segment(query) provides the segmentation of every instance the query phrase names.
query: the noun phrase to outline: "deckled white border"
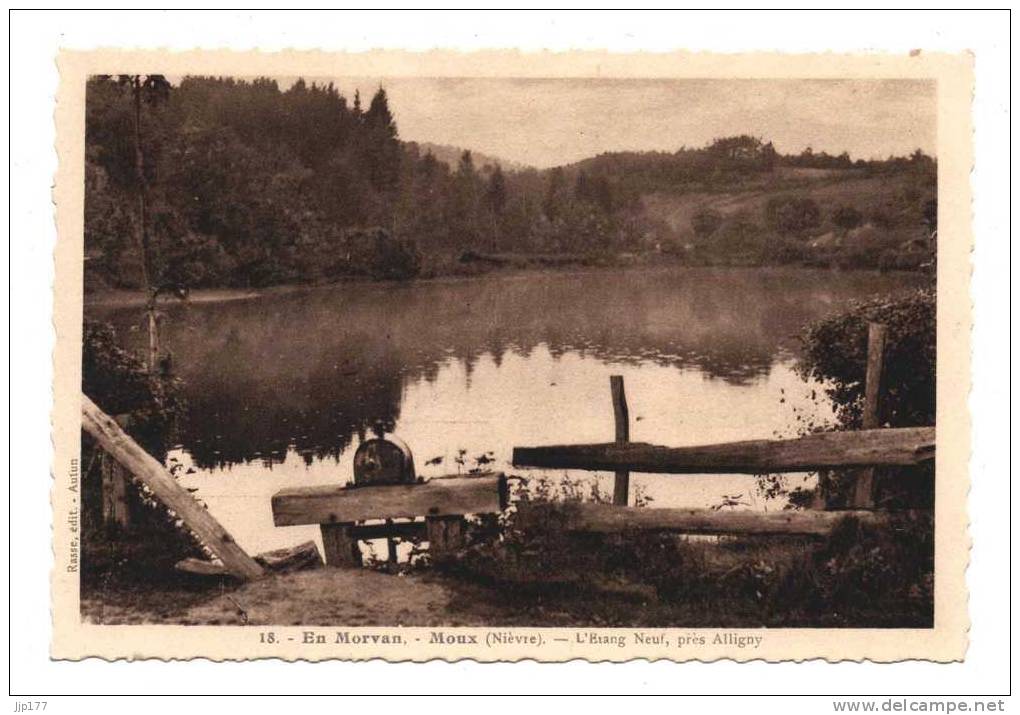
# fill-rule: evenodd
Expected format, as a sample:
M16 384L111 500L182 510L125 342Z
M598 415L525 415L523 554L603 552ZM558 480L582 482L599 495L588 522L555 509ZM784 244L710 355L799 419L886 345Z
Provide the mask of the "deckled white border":
M697 649L663 645L622 648L579 646L573 629L546 629L540 647L521 644L492 646L484 629L443 629L463 636L466 642L436 643L429 628L404 628L401 646L305 645L300 629L279 629L276 645L261 647L259 628L222 626L102 626L80 623L78 575L62 567L71 559L67 540L58 528L54 542L56 561L53 577L54 657L245 659L263 657L316 660L381 657L393 661L461 660L510 661L532 658L554 663L573 659L624 661L640 658L686 660L871 660L879 662L919 659L948 662L965 656L968 622L964 573L969 554L966 507L969 448L968 394L970 311L969 291L971 134L969 116L972 81L970 55L891 54L819 55L677 53L655 54L476 52L435 51L422 53L373 51L368 53L191 51L187 52L99 50L60 54L61 85L57 107L59 171L55 192L58 223L56 317L54 432L54 524L62 525L81 503L66 487L68 466L80 453L80 364L83 245L84 86L87 76L139 71L224 76L464 76L665 77L902 78L935 80L937 89L937 154L939 161L938 338L934 628L930 629L768 629L760 648L753 650L716 641L717 629L695 629L707 642ZM396 633L378 628L350 628L351 633ZM536 628L517 628L522 634L535 635ZM737 629L741 635L754 635L754 629Z
M592 33L591 26L599 23L577 21L576 15L567 31L561 26L550 34L551 22L537 22L532 18L517 24L516 44L523 42L544 42L543 38L554 37L554 41L563 44L579 46L587 42L599 46L614 46L613 36L617 34L624 48L635 42L644 47L662 48L664 42L671 46L681 45L694 46L711 46L718 49L733 49L750 47L764 42L779 46L793 48L797 42L800 49L817 49L826 47L850 49L864 47L901 50L916 45L957 50L963 47L988 48L987 58L1004 58L1004 44L985 41L981 35L971 32L976 25L989 26L988 22L975 22L976 18L957 15L948 20L935 18L940 24L938 34L934 31L932 14L927 14L924 21L919 21L918 16L897 19L892 15L884 15L879 23L859 15L857 21L827 16L820 27L805 33L803 21L784 27L787 22L779 21L777 27L768 29L767 33L761 33L762 23L751 20L743 23L733 23L728 20L721 22L715 31L707 30L697 22L686 21L680 25L659 23L652 23L659 31L656 38L646 39L638 32L625 37L628 22L615 18L601 25L604 34ZM937 677L928 677L925 681L926 687L911 687L903 681L904 673L921 673L931 669L923 664L909 664L897 667L895 676L890 672L863 666L869 673L866 683L867 689L878 690L884 689L926 691L947 689L951 691L960 689L961 683L978 682L985 684L996 682L995 677L1002 675L1004 662L998 655L1006 634L1002 622L1005 601L1003 592L994 587L1002 584L1005 550L1005 544L999 541L1002 546L998 556L990 555L984 564L995 564L995 575L989 576L990 569L986 566L983 575L986 588L975 593L975 599L981 601L975 609L975 619L985 618L985 627L979 634L990 645L987 651L972 651L968 661L968 667L939 668ZM250 34L237 39L238 30L243 33L250 28L243 22L204 21L200 26L191 25L186 33L181 30L181 23L163 22L142 30L128 28L121 17L113 24L107 19L95 18L90 22L84 22L79 18L68 18L64 16L62 25L66 28L72 26L82 31L76 38L93 38L97 40L103 37L120 37L128 35L140 42L152 45L168 44L162 39L151 39L169 37L186 38L188 44L199 44L208 43L208 37L215 37L217 32L223 32L241 43L248 42L258 44L258 40L252 40ZM981 135L981 121L985 121L987 150L984 155L988 160L982 164L994 173L996 160L1003 159L1002 148L1004 144L1001 137L992 137L991 131L996 115L1003 111L1003 104L990 106L989 101L995 99L993 91L996 86L996 80L991 78L1004 76L1005 64L999 66L1003 71L998 73L986 63L983 68L979 50L978 73L979 77L977 106L979 121L979 157L982 150ZM322 33L319 40L311 39L310 44L326 44L333 42L358 41L363 32L367 37L385 37L391 42L408 44L409 40L408 27L420 27L420 20L405 17L401 20L394 21L391 16L383 23L376 22L372 28L364 29L370 23L360 22L357 30L339 31L331 27L321 27ZM768 675L753 666L741 668L737 677L726 665L722 664L711 669L716 675L705 675L703 670L697 680L703 690L718 689L711 686L714 679L717 685L726 682L732 687L748 688L753 691L761 691L767 688L776 687L781 691L789 688L780 684L774 675L779 671L791 672L789 668L768 668ZM1005 259L1005 251L989 245L987 253L980 245L978 254L991 257L979 262L978 279L974 292L979 295L979 306L982 295L986 296L983 304L991 307L989 315L996 315L990 299L1004 301L1006 283L1002 280L1009 262ZM984 183L979 183L977 207L984 201L986 209L983 213L979 207L977 223L980 228L1001 231L1000 235L1005 236L1006 220L1003 210L1006 205L1003 195L1005 188L1005 173L988 177ZM1005 471L1006 461L1000 446L1005 444L1005 415L1003 411L982 422L985 430L979 430L975 446L994 444L1000 447L998 453L986 447L982 458L975 460L976 467L994 477L992 466L999 467L1001 477ZM37 637L41 630L45 630L47 618L37 618L38 609L27 608L32 599L26 599L16 591L14 595L21 612L28 618L29 622L25 630L34 634L34 640L21 639L20 644L35 658L20 658L16 664L16 668L27 662L40 663L39 653L45 650L45 642ZM1002 537L1006 519L1002 516L993 520L995 514L1004 515L1004 503L1000 486L996 484L982 493L976 484L972 499L982 496L980 513L990 515L983 521L987 533L993 533L998 537ZM654 666L636 669L630 666L616 667L612 683L601 680L592 681L586 676L584 687L599 689L619 686L622 677L633 684L651 677L662 676L673 672ZM410 677L405 675L401 680L402 687L408 687L412 690L428 687L443 689L443 685L434 679L437 673L450 671L427 666L423 668L418 666L415 671L418 675ZM42 91L37 94L45 101L35 103L45 106L47 76L52 80L52 68L45 66L46 52L51 52L55 44L55 36L51 36L48 43L41 44L43 63L30 66L41 68L32 75L32 82L36 83ZM36 372L26 371L22 373L26 379L19 384L26 387L25 395L39 394L38 389L33 392L31 388L48 385L42 365L46 362L36 359L21 363L22 366L35 364ZM26 328L17 334L27 337L43 334L44 339L34 341L36 345L45 346L45 330L40 331L39 309L27 313L29 320L15 315L16 328ZM841 676L819 676L816 670L812 684L824 691L848 690L845 678ZM472 27L453 40L445 40L447 45L477 42L497 44L492 35L482 32L477 36L469 36L478 28ZM279 29L294 28L294 22L283 22L276 18L268 23L263 23L262 37L275 39L281 36L275 32ZM94 680L76 675L69 681L58 681L37 679L33 681L35 685L58 682L63 686L70 682L72 690L87 685L98 685L101 690L103 686ZM996 357L990 350L978 354L991 357L983 373L998 369L1000 374L1004 374L1005 356L1004 345L999 345L1004 349ZM32 260L31 252L16 254L16 258L29 259L22 265L31 264L37 268L36 273L21 273L36 280L39 275L47 275L46 266ZM982 383L978 381L974 403L983 407L996 397L989 388L981 389ZM34 34L14 34L12 41L16 55L27 46L19 40L34 41L39 32L38 23ZM303 680L298 684L292 677L289 681L306 690L313 690L323 685L315 675ZM19 573L30 576L33 571L31 564L42 562L29 558L18 561ZM490 683L500 682L501 678L495 675L499 668L483 671L491 675L476 675L473 684L482 683L478 678L491 678ZM428 36L438 43L455 34L448 25L446 33L430 32ZM512 36L515 23L501 20L499 24L503 37ZM989 328L982 330L980 320L975 334L980 344L989 342ZM557 680L580 671L572 665L558 668ZM49 296L41 296L30 303L44 310ZM37 224L35 235L45 236L50 234L42 224ZM197 682L196 687L220 687L221 681L214 683ZM521 676L526 672L533 675L526 665L517 667L514 672ZM676 689L676 682L671 674L669 681L659 681L667 684L668 689ZM135 666L134 672L141 670L153 671L150 664ZM30 419L38 416L38 411L29 409L25 416ZM21 545L26 547L25 554L40 555L29 545ZM41 671L16 671L16 675L21 674L23 683L26 672L33 674ZM1006 324L1004 311L1000 311L1001 318L999 330ZM380 24L385 24L390 31L383 33L378 32ZM299 24L314 28L315 24L302 20ZM20 82L16 74L14 84L25 86L27 82ZM966 670L972 680L960 679ZM981 77L989 77L984 83L985 91L983 95ZM363 674L360 681L370 686L372 680L365 680ZM38 509L34 511L35 523L39 523ZM39 358L41 351L29 353L35 358ZM73 32L66 42L75 43ZM39 157L39 144L35 141L36 156ZM975 526L975 530L980 529L983 524L980 520ZM14 528L25 527L24 522L18 522ZM1005 162L1000 160L997 168L1002 169ZM976 558L972 574L974 570L981 562ZM861 683L855 678L853 690ZM990 654L979 660L978 655L982 653ZM246 688L259 687L249 682ZM45 165L45 161L37 158L36 162ZM46 126L39 132L46 136ZM360 668L359 673L373 672ZM289 673L302 672L290 668ZM999 121L998 128L1004 127L1004 123ZM24 400L25 405L31 405L30 400ZM32 461L25 461L24 466L29 466ZM420 38L422 33L411 33ZM980 161L978 175L982 174ZM80 667L75 673L84 673ZM988 412L977 411L979 416ZM543 689L540 681L536 688ZM612 28L613 32L604 32L608 28ZM215 40L212 44L225 44ZM130 687L128 682L119 685ZM24 64L25 72L31 71ZM268 46L263 38L262 46ZM42 373L42 381L36 378ZM275 689L270 683L268 690ZM1001 383L995 389L1001 390ZM251 673L251 667L244 672ZM34 314L36 323L31 321ZM458 670L462 670L464 666L458 666ZM884 40L878 37L884 34ZM21 281L22 287L27 281ZM20 283L16 282L16 291ZM426 670L433 675L426 675ZM397 30L392 31L393 24ZM377 30L374 35L371 29ZM42 175L47 175L44 169ZM918 680L912 682L922 683Z

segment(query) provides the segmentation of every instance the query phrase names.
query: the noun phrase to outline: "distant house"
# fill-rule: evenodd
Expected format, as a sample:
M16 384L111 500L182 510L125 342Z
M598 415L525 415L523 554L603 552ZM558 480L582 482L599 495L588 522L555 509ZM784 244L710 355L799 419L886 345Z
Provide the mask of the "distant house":
M869 222L848 231L846 235L846 241L849 243L864 244L881 241L888 234L884 231L873 224Z
M831 231L808 241L807 245L810 249L817 250L826 250L840 247L844 239L836 233Z

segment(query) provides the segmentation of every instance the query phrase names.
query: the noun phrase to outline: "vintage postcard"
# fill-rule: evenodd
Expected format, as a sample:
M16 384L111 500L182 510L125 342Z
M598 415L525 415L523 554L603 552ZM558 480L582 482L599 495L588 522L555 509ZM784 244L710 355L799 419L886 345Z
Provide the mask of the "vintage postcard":
M52 617L54 658L510 660L962 660L967 646L971 158L972 57L925 53L840 55L379 52L359 54L124 51L64 52L59 58L54 412Z

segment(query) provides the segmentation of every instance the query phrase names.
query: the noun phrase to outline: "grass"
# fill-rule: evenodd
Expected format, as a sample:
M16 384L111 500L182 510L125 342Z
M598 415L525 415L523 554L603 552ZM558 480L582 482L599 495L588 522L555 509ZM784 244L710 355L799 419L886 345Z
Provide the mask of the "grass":
M902 519L884 527L871 527L847 517L823 540L794 537L695 537L655 532L632 532L608 535L565 532L553 526L563 520L549 519L541 527L518 528L513 509L498 518L483 519L473 526L469 545L452 558L433 565L426 556L392 574L368 569L322 569L272 576L245 585L227 579L205 580L172 571L157 535L127 535L119 542L89 540L89 577L82 582L82 618L93 622L118 623L381 625L444 625L616 627L931 627L933 622L933 547L931 518ZM608 500L597 480L535 480L517 485L514 498L545 502L553 509L575 502Z

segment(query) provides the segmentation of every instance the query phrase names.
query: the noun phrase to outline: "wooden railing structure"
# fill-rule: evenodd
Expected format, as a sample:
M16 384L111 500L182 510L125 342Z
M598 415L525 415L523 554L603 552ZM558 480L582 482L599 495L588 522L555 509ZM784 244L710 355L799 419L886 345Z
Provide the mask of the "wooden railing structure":
M466 515L498 514L507 508L508 496L507 481L502 473L492 472L468 476L452 475L423 482L311 486L283 489L271 498L275 526L318 525L321 533L326 565L342 567L358 567L363 564L358 541L419 536L428 541L430 555L435 559L443 558L463 548L467 531ZM390 548L389 561L395 564L396 554L393 542L389 540ZM395 518L414 521L394 522ZM383 523L365 524L373 520Z
M514 466L613 471L615 475L613 504L585 503L562 505L518 503L519 525L554 525L572 531L611 532L650 530L716 534L765 534L824 535L845 516L852 515L866 522L882 521L885 515L874 510L874 467L921 465L935 458L935 427L878 429L878 413L885 328L874 324L869 327L863 430L821 433L785 440L757 440L684 447L667 447L629 441L629 414L622 376L610 377L616 441L610 443L513 448ZM322 534L327 565L360 566L357 540L402 536L424 536L435 553L455 551L464 544L465 515L501 513L508 505L508 482L500 472L474 476L348 486L302 487L280 491L271 500L275 525L319 524ZM82 394L82 428L114 463L103 469L104 517L124 519L124 479L130 479L148 488L222 564L195 562L186 569L194 573L226 573L241 579L259 578L267 567L319 559L312 542L253 558L243 550L225 528L110 416ZM811 471L834 468L858 468L852 509L843 511L783 511L770 513L700 509L641 508L628 506L630 472L673 474L755 474ZM424 521L393 523L393 519L424 517ZM415 480L412 466L407 479ZM386 523L365 524L372 519Z
M878 429L878 421L882 363L886 330L882 324L869 324L865 395L861 430L812 434L794 439L743 441L684 447L671 447L629 442L628 410L622 375L609 377L615 424L615 442L593 444L515 447L512 460L515 467L549 468L615 472L613 505L589 503L572 504L566 509L556 509L543 505L521 505L521 524L543 524L558 519L561 529L600 532L651 530L719 534L790 534L818 536L828 532L842 518L851 515L868 522L882 521L886 515L874 510L874 468L885 466L916 466L935 459L935 427ZM858 468L851 509L840 511L785 511L769 513L707 509L636 508L628 506L630 472L669 474L761 474L814 471L837 468Z
M411 471L403 483L385 481L369 484L312 486L284 489L271 498L275 526L314 524L320 526L326 565L351 567L362 565L358 541L396 537L424 537L434 558L444 556L464 547L466 531L465 514L498 514L507 507L508 487L503 473L495 472L465 476L456 475L419 482ZM188 558L176 565L182 571L210 576L229 575L242 579L260 578L267 568L284 571L300 563L321 562L314 542L253 557L241 548L227 530L181 485L169 471L124 431L119 423L82 394L82 429L95 440L104 460L110 456L120 468L103 470L104 516L122 523L126 516L124 508L125 478L146 487L220 563ZM393 519L423 519L396 523ZM391 560L396 560L391 541ZM364 523L375 520L383 523Z

